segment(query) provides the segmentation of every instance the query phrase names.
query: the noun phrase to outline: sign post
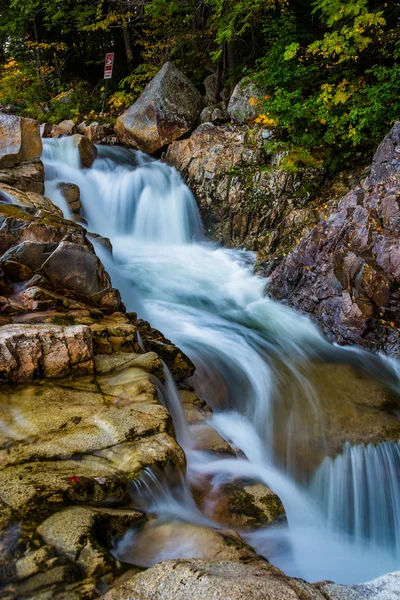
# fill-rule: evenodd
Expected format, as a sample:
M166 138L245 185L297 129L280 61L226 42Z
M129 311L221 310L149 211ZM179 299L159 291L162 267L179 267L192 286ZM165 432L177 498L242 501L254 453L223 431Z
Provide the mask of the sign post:
M104 113L106 109L106 105L108 90L108 82L112 77L114 58L114 53L107 53L105 57L104 74L105 84L105 88L103 101L102 112Z

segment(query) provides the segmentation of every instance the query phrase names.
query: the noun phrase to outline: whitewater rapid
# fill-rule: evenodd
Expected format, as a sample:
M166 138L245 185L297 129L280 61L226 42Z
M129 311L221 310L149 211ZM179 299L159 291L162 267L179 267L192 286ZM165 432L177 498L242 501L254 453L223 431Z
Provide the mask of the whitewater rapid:
M253 274L254 254L220 247L205 240L195 200L175 169L138 152L121 148L98 147L98 157L91 169L81 169L74 139L44 140L43 160L46 174L46 193L69 217L69 208L58 188L61 181L78 184L88 229L112 239L113 256L96 246L129 310L135 311L177 344L194 362L197 370L190 383L215 411L211 424L227 440L242 451L241 459L222 459L193 449L174 385L168 378L166 395L178 435L188 457L188 479L171 491L167 483L148 473L135 495L151 494L152 511L165 517L209 525L192 500L188 486L206 475L217 485L236 477L264 482L282 499L288 521L284 524L245 535L247 541L286 573L310 580L330 579L343 583L359 583L400 567L400 445L387 442L377 447L346 448L341 456L325 459L311 477L302 463L299 448L310 455L324 451L325 417L321 401L307 374L307 365L321 361L346 362L395 388L399 382L391 361L354 349L340 349L328 343L310 319L265 297L266 280ZM281 393L286 380L291 380L291 395ZM282 427L284 443L277 443L277 428Z

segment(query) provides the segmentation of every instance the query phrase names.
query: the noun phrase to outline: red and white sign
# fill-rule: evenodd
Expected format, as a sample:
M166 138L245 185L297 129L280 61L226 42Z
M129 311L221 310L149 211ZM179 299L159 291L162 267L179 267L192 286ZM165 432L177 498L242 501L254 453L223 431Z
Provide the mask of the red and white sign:
M104 75L104 79L111 79L113 70L114 57L114 53L107 53L105 58Z

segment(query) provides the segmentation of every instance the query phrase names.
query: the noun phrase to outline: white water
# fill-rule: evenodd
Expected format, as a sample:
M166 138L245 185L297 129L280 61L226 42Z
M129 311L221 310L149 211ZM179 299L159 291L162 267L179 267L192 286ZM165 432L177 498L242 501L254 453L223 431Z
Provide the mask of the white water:
M99 148L99 157L91 169L81 170L73 137L59 140L45 140L43 157L46 171L46 194L68 214L66 205L58 190L60 181L78 184L89 229L111 238L115 258L104 257L106 265L130 310L135 310L170 338L190 356L197 368L191 383L214 409L213 426L244 453L241 459L219 459L210 454L193 450L184 425L178 396L169 378L167 394L188 462L188 481L193 482L206 475L217 485L233 478L251 478L265 483L279 495L285 507L287 524L246 535L249 543L287 573L312 580L331 579L346 583L366 580L400 567L400 503L398 446L388 443L377 447L345 449L344 456L325 460L308 486L303 456L324 452L325 415L322 402L306 374L305 366L325 360L334 363L348 363L394 388L399 383L392 362L355 349L341 349L327 343L309 319L265 297L265 280L252 274L253 254L220 248L204 241L195 200L175 170L140 153L120 148ZM177 495L148 473L134 493L136 498L151 496L151 511L159 515L198 523L202 520L185 483ZM287 380L291 381L290 392L283 393Z

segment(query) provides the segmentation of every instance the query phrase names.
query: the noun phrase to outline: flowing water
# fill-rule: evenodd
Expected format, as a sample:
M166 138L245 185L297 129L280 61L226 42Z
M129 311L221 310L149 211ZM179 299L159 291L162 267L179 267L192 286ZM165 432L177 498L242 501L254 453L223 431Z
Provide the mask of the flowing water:
M340 348L328 343L308 318L265 297L266 280L253 274L253 253L221 248L205 240L195 200L175 170L138 152L121 148L98 147L99 155L91 169L81 169L74 138L45 140L43 157L46 176L46 194L69 216L68 207L57 186L63 181L78 184L88 229L112 239L113 258L97 248L129 310L134 310L176 343L194 362L197 370L190 383L215 411L210 424L239 451L238 458L220 458L194 448L171 376L161 394L173 414L177 434L188 458L187 480L171 481L175 478L147 472L132 491L137 506L151 507L151 512L165 519L186 521L198 525L211 525L196 507L189 486L207 476L215 486L234 479L248 479L266 483L282 500L288 521L284 524L244 534L248 542L286 573L312 580L331 579L348 584L363 581L400 567L400 445L388 442L375 446L345 446L342 453L331 459L327 416L334 403L343 404L349 385L336 383L335 375L344 364L360 381L370 377L371 385L383 385L393 393L399 389L395 362L354 348ZM117 552L123 558L136 539L132 531ZM321 386L321 373L326 373L327 387Z

